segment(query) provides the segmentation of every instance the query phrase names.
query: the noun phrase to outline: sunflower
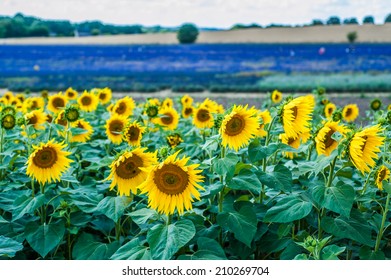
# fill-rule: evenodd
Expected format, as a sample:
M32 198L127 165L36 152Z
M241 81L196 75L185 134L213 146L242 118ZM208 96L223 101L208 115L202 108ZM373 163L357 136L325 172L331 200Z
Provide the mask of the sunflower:
M344 120L348 122L352 122L358 117L359 113L359 109L357 105L355 104L348 104L343 108L342 115Z
M390 111L391 109L391 104L390 104L387 106L387 110Z
M347 131L345 127L341 125L338 125L338 122L330 121L329 121L319 130L317 136L315 137L316 149L318 154L320 155L322 154L328 156L337 148L338 144L336 140L332 138L335 132L336 133L337 132L343 135L345 135Z
M34 129L41 130L46 128L43 125L46 121L47 116L46 115L43 111L44 110L35 110L28 113L25 116L26 124L29 125L33 125Z
M159 100L160 99L154 98L148 98L146 104L144 105L149 106L158 106L158 108L161 104Z
M311 118L312 120L312 114L315 104L315 98L311 95L297 97L283 106L282 115L283 128L288 137L295 138L309 129Z
M166 107L172 108L174 103L173 104L173 100L170 98L165 98L167 99L163 100L161 107L165 108L163 107L165 107L168 108Z
M134 123L129 123L125 128L123 132L123 137L126 142L130 145L135 146L140 146L142 135L145 131L145 127L143 127L137 123L137 121L132 122Z
M13 99L14 97L13 93L10 91L6 92L3 96L7 101L9 101Z
M26 99L25 94L21 93L17 94L14 96L21 101L23 103L25 100Z
M16 119L14 114L13 114L7 113L9 114L1 114L1 127L7 130L10 130L14 128L16 124Z
M65 91L65 95L69 100L73 100L77 99L78 93L78 92L71 87L70 87Z
M131 151L125 151L118 155L114 161L110 164L111 171L109 175L105 180L112 180L110 187L110 190L114 189L117 185L117 193L122 196L123 195L129 196L133 193L137 193L137 190L142 183L146 180L148 176L148 172L143 169L148 168L158 163L157 161L156 152L154 153L145 152L146 148L137 148Z
M90 112L95 111L97 107L99 102L98 97L94 94L90 92L84 91L84 93L79 97L77 101L81 110L88 112Z
M182 96L181 101L182 106L185 107L189 107L191 106L193 102L193 98L190 96L186 94L187 95Z
M175 109L171 107L162 107L159 111L159 116L158 117L153 119L153 122L163 127L164 129L169 130L174 130L177 128L179 121L179 115Z
M72 134L70 140L72 142L79 142L83 143L88 141L90 138L93 132L93 129L89 122L86 121L82 119L79 119L71 124L72 127L75 128L83 129L85 131L82 131L77 134Z
M280 91L276 90L274 90L271 95L271 99L273 103L280 103L282 100L283 95Z
M388 180L390 177L390 171L386 166L382 165L377 170L375 174L375 183L379 190L383 190L383 182L384 180Z
M335 104L331 103L327 103L329 104L326 104L324 109L324 113L326 117L327 118L331 118L332 115L335 110L337 109Z
M219 104L216 102L208 98L207 98L197 107L203 107L208 108L211 113L216 113L218 109Z
M60 92L51 96L49 96L48 105L48 110L54 113L58 113L66 106L67 102L67 98Z
M177 146L181 143L183 142L183 140L179 134L177 133L173 133L175 134L171 134L166 137L167 143L171 148L175 148Z
M196 164L187 165L190 158L185 156L181 159L177 159L179 151L174 154L166 158L161 164L144 169L148 172L148 177L140 186L142 193L148 193L148 202L149 206L159 212L168 215L173 214L177 210L180 215L183 214L184 210L191 210L194 198L198 200L200 199L199 189L203 190L203 187L198 183L203 182L203 176L199 175L203 170L196 169L200 166Z
M222 138L222 145L228 147L237 151L244 146L248 144L251 139L256 135L259 126L259 122L258 117L254 116L254 110L247 110L247 105L244 107L240 105L238 106L234 105L232 111L223 118L219 131Z
M45 100L41 97L29 97L24 100L23 105L24 111L25 113L31 110L43 109L45 105Z
M63 126L66 127L68 123L67 119L65 117L65 111L64 110L60 111L60 112L55 119L55 123Z
M126 117L132 115L133 111L133 110L135 107L135 103L133 99L127 96L123 98L118 100L115 104L112 110L112 112L118 115Z
M193 106L184 106L182 109L182 115L184 118L188 118L193 115L194 111L195 110Z
M107 88L102 89L99 91L98 92L98 98L100 102L102 105L106 104L111 101L112 95L112 91L111 89L106 87Z
M293 137L288 137L286 133L283 133L279 135L281 142L290 146L293 148L297 149L300 147L301 139L299 136ZM293 159L296 153L292 152L283 152L283 155L291 159Z
M36 180L41 184L50 183L54 181L59 181L61 176L69 167L72 161L68 157L71 153L63 150L66 146L65 144L55 143L54 140L50 140L50 141L46 143L42 143L38 146L33 145L34 150L29 157L27 163L27 169L26 174Z
M119 145L122 141L122 132L127 122L126 117L117 115L118 114L113 114L106 122L105 129L106 127L106 133L108 137L113 143Z
M264 137L267 136L267 132L263 129L265 125L270 123L272 119L269 111L267 110L264 111L258 111L258 117L260 121L257 131L256 136L260 137Z
M348 149L350 159L357 169L363 173L368 172L374 167L376 163L374 160L378 158L378 153L380 152L380 148L383 144L385 138L379 135L382 131L379 124L365 129L359 132L355 133L350 141Z
M372 110L377 111L381 108L382 104L381 100L377 98L375 98L375 99L371 101L370 106Z
M210 128L214 126L214 120L213 116L211 112L207 107L202 106L200 107L199 107L195 110L193 119L193 123L196 127L201 129L206 128Z

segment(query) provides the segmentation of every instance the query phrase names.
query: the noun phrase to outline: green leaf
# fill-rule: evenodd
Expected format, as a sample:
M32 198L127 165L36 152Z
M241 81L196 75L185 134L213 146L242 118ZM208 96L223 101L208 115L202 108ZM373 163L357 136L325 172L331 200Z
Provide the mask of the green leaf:
M266 173L262 171L258 171L259 175L259 179L262 183L271 188L287 192L290 192L293 185L292 180L292 174L290 170L286 167L283 165L276 165L273 172L271 173Z
M289 196L285 197L280 200L272 207L267 211L264 218L264 222L291 223L290 222L301 219L307 216L311 212L312 208L312 203L304 200L300 196L294 195Z
M96 240L92 234L83 233L78 239L74 246L72 254L73 258L77 260L105 260L109 259L118 248L119 246L118 242L107 243L103 243Z
M340 247L336 245L333 245L335 244L324 247L322 250L321 259L324 260L339 260L339 258L337 256L344 252L346 248L347 247Z
M14 202L13 207L14 205L14 210L12 214L12 221L15 221L21 218L26 214L28 214L33 215L35 210L44 204L44 199L45 199L44 195L40 194L34 197L26 196L22 196L16 199Z
M135 222L138 226L142 225L148 222L148 220L157 220L159 217L159 215L155 210L147 208L144 208L137 210L127 214L127 215L131 217L134 223Z
M218 214L217 219L218 224L223 228L229 231L234 233L235 238L245 244L249 247L251 247L251 242L253 239L257 229L257 220L256 215L253 209L249 205L241 208L239 212L225 212Z
M375 252L370 248L363 246L365 247L360 248L359 255L361 260L384 260L386 259L384 253L381 251L380 250Z
M336 186L332 186L325 188L324 207L330 210L340 214L348 218L353 205L355 193L354 188L349 185L345 184L339 181Z
M25 230L26 238L31 247L37 252L44 258L51 250L58 246L61 241L63 237L65 232L65 228L64 223L61 221L55 224L47 224L41 225L31 222L27 224Z
M197 239L198 250L193 254L192 259L197 260L225 260L227 259L223 249L221 247L219 243L212 239L204 237L201 237Z
M227 186L232 189L237 190L246 190L250 191L255 194L259 194L261 188L261 184L256 175L250 170L246 169L242 169L239 173L239 174L235 176L228 182Z
M150 246L152 257L154 259L163 260L167 260L171 259L176 252L182 247L188 243L194 236L196 232L194 225L190 220L180 220L174 224L168 225L157 225L147 232L147 240Z
M125 196L117 196L113 197L109 196L110 197L106 197L101 201L100 201L96 208L96 210L107 216L107 217L115 222L117 222L123 214L126 209L132 201L132 198Z
M117 260L149 260L151 259L151 255L148 247L142 246L138 243L140 243L138 238L137 238L128 242L124 245L119 248L111 257L110 259Z
M288 145L281 143L275 144L277 143L272 143L267 146L265 146L261 145L259 139L256 139L252 142L251 142L248 148L248 152L249 158L252 163L255 163L259 161L268 157L278 150L288 151L291 152L297 152L297 150L293 148Z
M12 239L4 236L0 236L0 257L7 257L11 258L15 256L16 252L21 251L23 248L23 244Z
M79 194L71 195L72 201L79 209L86 213L93 213L97 211L97 206L102 199L103 195L96 193L92 193L94 194Z
M391 194L391 183L387 182L388 181L383 181L383 189L389 194Z
M237 155L232 153L228 153L224 158L220 159L216 159L213 163L213 169L218 175L225 176L233 176L235 170L235 166L239 160L238 156Z

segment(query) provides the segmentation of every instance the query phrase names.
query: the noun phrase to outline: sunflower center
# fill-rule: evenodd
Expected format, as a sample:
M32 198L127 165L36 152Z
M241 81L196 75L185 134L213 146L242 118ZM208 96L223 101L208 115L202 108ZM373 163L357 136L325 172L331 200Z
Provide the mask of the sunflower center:
M167 114L163 114L165 115L161 117L161 120L163 124L168 125L172 123L173 121L173 117L171 113L165 113Z
M192 108L188 107L190 108L186 108L184 112L186 114L184 115L188 115L192 114L192 110L193 112Z
M69 92L68 93L68 97L73 98L74 97L74 93L71 91Z
M333 113L333 109L334 108L330 107L328 109L328 114L332 115L331 114Z
M99 96L100 100L105 100L106 96L106 93L101 93Z
M378 181L382 182L385 178L386 176L386 169L382 169L379 173L378 177Z
M361 146L361 150L363 153L367 142L367 140L368 136L364 136L362 137L364 140L363 145Z
M296 119L298 110L296 106L292 108L291 108L293 116L294 116L294 119Z
M87 96L83 96L85 97L82 97L81 102L84 106L88 106L91 105L92 102L91 97Z
M209 111L204 109L200 109L197 114L197 118L200 122L204 122L208 121L211 117Z
M245 127L245 120L239 115L235 115L229 120L226 126L226 134L230 136L235 136L241 133Z
M292 145L296 140L295 138L291 137L289 137L287 143L288 145Z
M85 129L85 128L81 122L78 122L77 124L77 128L84 129Z
M336 142L333 138L332 140L332 135L333 135L335 131L333 129L329 129L331 130L325 135L324 140L325 148L328 148L333 145Z
M140 132L140 129L138 127L132 126L128 128L126 135L127 135L127 139L131 141L135 141L138 140Z
M55 108L65 107L63 106L65 106L65 102L63 98L57 97L53 99L52 103Z
M351 108L347 108L345 115L347 117L349 117L352 113L352 109Z
M33 125L37 123L37 119L36 115L31 116L30 119L29 117L27 121L29 125Z
M155 184L160 191L166 194L170 195L174 195L182 193L187 187L189 183L189 176L183 169L176 165L171 163L172 164L165 164L159 169L155 170L155 175L153 179Z
M110 131L115 132L121 132L123 129L124 125L122 121L117 120L113 120L110 124L109 126L110 130Z
M33 109L37 109L38 108L38 104L37 101L33 100L31 103L31 107L29 108Z
M33 158L33 163L40 168L51 168L57 161L58 157L55 149L51 147L44 147L44 148L36 152L35 156Z
M120 163L118 167L116 169L116 173L120 178L125 179L130 179L135 177L142 171L138 168L143 166L143 162L141 158L134 154L131 157L127 158L124 162Z
M121 114L125 113L126 109L126 104L124 102L120 102L118 105L117 110L116 108L116 113Z

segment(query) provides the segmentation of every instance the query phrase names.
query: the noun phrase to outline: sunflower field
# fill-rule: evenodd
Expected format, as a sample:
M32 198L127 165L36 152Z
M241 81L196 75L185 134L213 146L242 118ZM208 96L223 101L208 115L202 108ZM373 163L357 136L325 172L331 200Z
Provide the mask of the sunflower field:
M391 257L389 206L391 193L389 152L390 148L391 111L381 110L381 100L375 99L371 104L371 110L363 114L355 103L340 108L328 101L323 88L306 95L287 96L276 90L259 106L233 105L228 108L208 98L197 102L188 94L174 100L149 98L137 103L130 95L114 99L110 88L94 89L80 93L70 88L63 93L29 96L7 92L1 97L0 166L0 259L131 260L147 259L162 260L226 260L289 260L386 259Z

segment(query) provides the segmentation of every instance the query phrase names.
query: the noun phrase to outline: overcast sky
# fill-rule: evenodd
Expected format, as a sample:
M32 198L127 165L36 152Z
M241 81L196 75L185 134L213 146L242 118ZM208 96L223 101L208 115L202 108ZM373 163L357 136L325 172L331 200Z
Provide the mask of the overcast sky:
M106 23L123 24L131 24L177 26L185 22L191 22L203 27L214 27L227 28L236 23L257 23L265 26L272 23L289 24L301 24L310 23L314 18L324 20L335 14L342 19L355 16L361 23L364 16L371 15L375 17L376 23L383 23L385 18L391 11L391 0L252 0L0 0L0 15L13 15L18 12L28 15L32 15L47 19L66 19L76 22L88 20L100 20Z

